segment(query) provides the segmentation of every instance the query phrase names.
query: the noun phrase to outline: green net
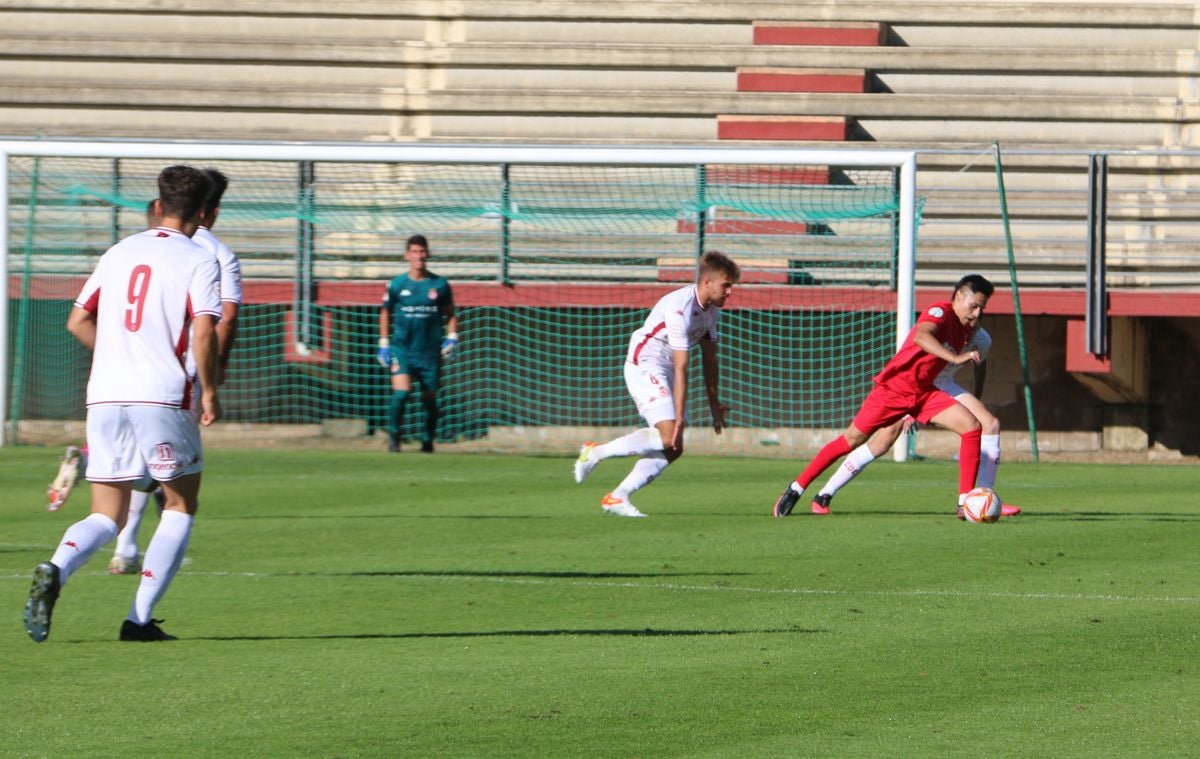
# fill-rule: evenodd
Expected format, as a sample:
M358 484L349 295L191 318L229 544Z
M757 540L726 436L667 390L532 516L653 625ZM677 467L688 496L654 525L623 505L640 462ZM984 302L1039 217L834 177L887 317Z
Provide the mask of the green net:
M365 420L368 432L384 427L388 378L374 360L379 302L388 279L404 272L403 241L416 232L430 239L432 270L448 278L454 288L463 341L458 359L444 367L440 440L481 440L525 435L533 444L560 428L576 443L581 427L631 427L639 422L621 379L628 339L659 297L691 281L699 252L721 249L744 268L721 322L721 390L742 449L773 441L780 430L843 428L895 345L898 219L897 176L893 167L688 165L674 166L359 163L268 161L212 161L232 179L214 230L241 258L246 298L229 376L222 394L228 421L263 424L315 424L331 419ZM121 238L144 228L145 204L156 195L155 177L168 160L10 157L9 162L9 420L82 420L89 356L63 329L71 302L102 251ZM689 415L697 429L708 423L698 357L693 360ZM415 408L406 418L415 437L422 419Z

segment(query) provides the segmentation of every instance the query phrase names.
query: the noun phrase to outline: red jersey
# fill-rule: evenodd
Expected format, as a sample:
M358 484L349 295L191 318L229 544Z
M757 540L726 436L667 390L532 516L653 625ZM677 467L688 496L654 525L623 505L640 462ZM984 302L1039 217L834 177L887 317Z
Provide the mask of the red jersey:
M916 394L933 390L935 380L948 362L924 350L913 342L916 329L915 324L898 352L874 379L876 385L885 385L894 390ZM928 306L918 319L916 323L931 322L935 324L934 337L946 348L957 355L962 352L971 336L972 328L962 324L954 312L950 301L944 301Z

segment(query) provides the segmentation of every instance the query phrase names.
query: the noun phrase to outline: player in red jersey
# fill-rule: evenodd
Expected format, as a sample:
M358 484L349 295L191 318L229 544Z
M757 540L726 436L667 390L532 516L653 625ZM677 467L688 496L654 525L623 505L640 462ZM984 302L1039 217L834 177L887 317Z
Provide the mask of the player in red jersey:
M868 440L872 433L910 415L923 424L933 423L958 433L961 437L959 461L959 507L965 494L974 487L980 460L981 425L973 413L933 383L948 364L979 363L982 358L978 350L967 350L969 340L994 290L993 284L979 274L963 276L955 286L951 300L935 303L925 310L897 353L874 379L875 385L846 431L824 447L796 479L777 499L773 511L775 517L788 516L807 486L837 460Z

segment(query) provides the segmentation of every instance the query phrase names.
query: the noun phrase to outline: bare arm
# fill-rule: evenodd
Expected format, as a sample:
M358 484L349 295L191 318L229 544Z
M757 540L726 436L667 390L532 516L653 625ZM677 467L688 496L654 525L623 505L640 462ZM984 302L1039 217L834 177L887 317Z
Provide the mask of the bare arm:
M379 315L379 336L380 340L388 340L390 336L390 314L388 308L381 308Z
M96 338L96 315L92 312L74 306L69 314L66 327L69 332L85 347L90 350L94 350Z
M201 425L210 426L220 418L222 413L217 393L217 388L219 353L216 326L216 317L206 314L195 316L192 327L192 347L202 392L201 403Z
M218 384L224 384L231 353L237 334L237 319L240 308L239 304L232 301L222 301L222 316L216 327L216 334L218 346Z
M687 396L687 378L688 352L684 350L672 350L674 371L673 396L675 407L675 429L671 442L671 446L674 450L679 448L685 423L684 418Z
M980 362L981 358L979 352L974 350L959 354L954 353L943 346L937 339L934 334L936 326L933 322L919 322L916 327L913 334L913 342L924 351L955 365L961 365L969 361Z
M719 401L719 370L717 344L706 337L700 341L702 360L702 366L705 389L711 412L714 431L719 435L725 426L725 416L729 409Z

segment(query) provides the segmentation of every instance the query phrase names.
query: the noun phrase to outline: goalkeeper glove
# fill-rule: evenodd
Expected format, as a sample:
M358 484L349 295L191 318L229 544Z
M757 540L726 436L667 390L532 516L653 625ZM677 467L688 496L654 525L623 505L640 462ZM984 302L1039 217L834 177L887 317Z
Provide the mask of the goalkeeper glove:
M384 367L388 367L391 361L391 354L389 346L389 340L386 338L380 338L378 341L377 361Z
M443 342L441 348L441 356L448 361L454 359L457 347L459 342L457 333L450 333Z

